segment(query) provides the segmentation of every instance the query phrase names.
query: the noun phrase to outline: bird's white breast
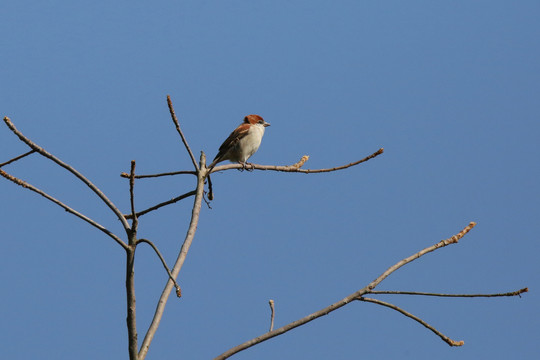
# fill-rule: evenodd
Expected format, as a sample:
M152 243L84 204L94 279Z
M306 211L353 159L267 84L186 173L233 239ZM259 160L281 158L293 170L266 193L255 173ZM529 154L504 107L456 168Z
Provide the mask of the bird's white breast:
M258 149L260 145L265 131L265 127L260 124L256 124L251 126L248 132L245 137L240 140L239 148L241 153L240 155L241 159L240 160L244 162L255 153Z

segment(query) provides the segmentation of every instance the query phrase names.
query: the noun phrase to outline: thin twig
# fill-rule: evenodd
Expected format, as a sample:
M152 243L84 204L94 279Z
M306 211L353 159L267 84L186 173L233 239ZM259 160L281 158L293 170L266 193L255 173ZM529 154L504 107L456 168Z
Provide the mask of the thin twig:
M477 224L474 222L470 222L468 226L467 226L457 234L445 240L443 240L431 246L424 249L419 252L408 257L400 261L386 270L386 271L368 285L369 291L373 290L376 286L392 273L401 267L411 262L428 253L436 250L445 246L457 243L464 236Z
M272 300L269 300L269 305L271 309L271 317L270 328L269 330L270 332L273 331L274 324L275 312L274 304L274 300L270 299Z
M139 217L145 214L158 209L164 206L175 203L181 200L194 195L196 194L196 190L194 190L189 192L171 199L167 201L163 202L149 208L136 213L136 216ZM123 216L127 219L131 219L133 215L131 214L129 215L125 215Z
M161 261L163 266L167 272L168 275L170 280L173 281L174 285L176 289L176 293L178 297L181 297L181 289L180 287L174 278L162 255L153 242L147 239L140 239L136 242L138 243L145 243L151 246L154 251Z
M167 176L171 176L183 174L197 175L196 171L176 171L174 172L170 172L154 174L140 175L136 175L135 178L136 179L151 178ZM130 174L123 172L120 175L121 177L128 178L130 177Z
M0 167L2 167L16 161L25 157L37 151L35 150L31 150L27 152L12 159L0 164Z
M135 167L136 165L135 160L131 160L130 179L129 183L130 193L130 203L131 211L132 227L132 231L135 232L137 231L138 220L137 215L135 211L134 198L134 194L135 172Z
M198 175L196 192L191 217L190 224L180 251L174 266L171 271L172 277L176 279L183 265L190 247L194 238L199 219L204 189L204 179L203 174L199 173ZM169 279L158 302L152 321L147 331L139 352L139 359L142 360L146 357L149 347L160 323L168 299L173 286L173 281ZM203 167L206 162L206 158L203 152L201 152L200 163L200 167Z
M208 200L210 201L214 200L213 187L211 179L210 174L207 175L208 185Z
M455 341L449 338L427 323L421 319L414 315L400 308L395 305L379 300L370 298L361 297L357 299L365 302L369 302L381 305L392 309L397 311L410 318L418 322L433 332L437 335L450 346L460 346L464 345L464 341Z
M381 282L393 272L403 266L428 253L451 244L457 243L476 223L472 222L460 232L448 239L440 241L434 245L424 249L390 267L376 279L365 287L334 303L322 309L275 330L265 333L245 342L230 349L215 358L215 360L222 360L248 348L282 334L332 312L346 305L351 302L360 298L371 291Z
M123 215L113 202L109 199L106 196L102 191L79 172L69 165L43 149L22 134L14 125L8 117L4 117L4 121L10 129L19 139L41 155L51 160L70 172L90 188L114 213L121 222L126 232L130 231L130 227Z
M90 218L75 210L48 194L34 186L22 180L11 175L0 169L0 175L16 184L28 189L40 195L61 207L66 211L78 217L103 232L109 236L125 249L127 249L127 246L119 237L103 226Z
M523 288L516 291L503 293L483 294L451 294L433 293L421 292L399 291L370 291L369 294L382 294L405 295L419 295L423 296L446 297L457 297L461 298L484 297L504 297L519 296L523 293L528 292L528 288Z
M291 172L300 173L320 173L336 171L348 168L362 163L367 161L380 155L384 152L383 147L372 154L360 160L344 165L336 167L331 168L317 169L302 169L300 168L309 157L305 155L298 163L292 165L286 166L267 165L251 164L250 165L253 169L267 171ZM217 166L210 172L214 172L232 169L243 169L243 164L228 164L226 165Z
M186 149L189 154L189 155L196 170L197 171L199 171L199 167L192 152L182 131L181 131L179 123L175 113L174 110L171 99L169 95L167 95L167 102L172 119L175 125L176 129L179 134Z

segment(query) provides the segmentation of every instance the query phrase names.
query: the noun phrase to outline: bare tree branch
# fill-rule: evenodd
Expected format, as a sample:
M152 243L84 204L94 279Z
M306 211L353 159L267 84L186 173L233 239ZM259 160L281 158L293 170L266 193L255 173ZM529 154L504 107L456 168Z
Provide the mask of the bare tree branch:
M381 305L392 309L397 311L410 318L418 322L433 332L437 335L450 346L460 346L464 345L464 341L455 341L449 338L427 323L421 319L410 313L400 308L395 305L379 300L370 298L361 297L357 299L360 301L369 302Z
M132 160L131 163L129 187L130 189L130 206L131 210L132 228L132 232L136 232L137 231L138 221L137 215L135 211L134 198L134 191L135 171L135 167L136 165L135 160Z
M176 291L177 297L181 297L181 289L174 278L162 255L158 249L153 242L147 239L140 239L136 242L138 243L145 243L151 246L161 261L163 266L167 272L170 280L173 281Z
M156 177L171 176L185 174L197 175L197 171L177 171L173 172L161 173L156 174L140 175L135 175L135 179L152 178ZM130 174L123 172L120 175L121 177L128 178L130 177Z
M29 151L14 158L13 158L10 160L0 164L0 168L4 166L14 162L23 158L37 151L35 150L31 150Z
M516 291L503 293L485 294L451 294L433 293L421 292L399 291L370 291L369 294L381 294L404 295L419 295L423 296L444 297L457 297L461 298L484 297L503 297L520 296L521 294L529 291L528 288L523 288Z
M176 279L182 267L194 237L198 224L204 189L204 175L199 172L197 181L197 185L193 208L189 227L179 254L175 264L171 272L172 276ZM169 279L158 302L153 319L144 339L139 352L139 358L142 360L146 357L149 347L161 320L166 304L173 286L173 281ZM200 163L200 167L203 167L206 162L206 158L204 152L201 152Z
M196 170L197 171L199 171L199 167L192 152L182 131L181 131L179 123L175 113L174 110L171 99L169 95L167 95L167 102L172 119L175 125L177 131L180 136L185 147L189 155Z
M196 194L196 190L194 190L164 202L158 204L149 208L136 213L136 216L139 217L147 213L158 209L164 206L175 203L181 200L194 195ZM129 215L125 215L123 216L127 219L131 219L133 215L131 214Z
M135 232L130 235L130 243L126 251L127 258L126 261L126 288L127 310L127 317L126 321L128 330L128 348L130 360L138 360L138 338L136 322L136 303L134 277L134 267L136 243Z
M269 331L271 332L273 329L274 325L275 311L274 304L274 300L270 299L272 300L269 300L269 304L271 311L271 318L270 327Z
M28 189L40 195L61 207L66 211L78 217L103 232L109 236L125 249L127 249L127 245L116 235L106 228L92 219L75 210L48 194L36 187L26 182L11 175L0 169L0 175L16 184Z
M270 332L265 333L232 348L215 358L215 360L222 360L248 348L282 334L332 312L346 305L351 302L360 298L371 291L381 282L393 272L403 266L428 253L446 246L452 244L456 243L476 225L472 222L457 234L448 239L439 242L414 254L390 267L377 278L365 287L334 303L322 309Z
M439 242L429 247L424 249L417 253L412 255L409 257L402 260L389 268L382 274L376 279L367 286L369 291L373 290L376 286L392 273L401 267L411 262L428 253L436 250L445 246L457 243L464 236L477 224L474 222L469 222L471 223L467 226L457 234L448 239Z
M126 220L120 211L111 200L106 197L104 193L84 176L72 167L53 155L43 149L22 134L14 125L8 117L4 117L4 121L9 128L19 139L41 155L51 160L70 172L74 175L91 189L113 212L121 222L126 232L129 232L130 227Z
M331 168L317 169L300 169L309 158L309 156L305 155L302 158L298 163L291 165L287 166L265 165L252 164L250 165L253 169L262 170L267 171L265 170L284 172L311 173L320 173L336 171L348 168L362 163L367 161L380 155L384 152L384 148L380 148L379 150L368 156L360 160L344 165L336 167ZM232 169L243 169L243 164L228 164L226 165L217 166L212 169L211 173L219 171L227 170Z

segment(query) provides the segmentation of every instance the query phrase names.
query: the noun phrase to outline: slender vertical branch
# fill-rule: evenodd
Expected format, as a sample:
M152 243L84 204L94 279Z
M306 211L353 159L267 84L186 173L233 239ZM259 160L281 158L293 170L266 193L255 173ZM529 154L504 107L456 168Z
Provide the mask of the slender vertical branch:
M194 237L197 227L200 213L204 190L204 179L205 171L198 171L197 178L197 185L190 223L186 236L175 264L171 272L174 279L176 279L182 267ZM174 285L170 278L169 279L158 302L153 319L144 339L139 352L139 359L142 360L146 357L149 347L160 323L168 299ZM205 170L206 158L204 152L201 152L200 163L200 169Z
M272 300L269 300L269 304L271 311L271 319L269 331L271 332L273 329L274 325L275 311L274 304L274 300L270 299Z
M137 243L137 237L138 219L135 210L134 190L135 180L135 169L136 165L135 160L132 159L130 169L129 193L130 195L130 205L132 217L132 226L128 233L128 241L129 245L126 251L126 289L127 311L127 319L126 319L128 331L128 347L130 360L138 360L138 337L136 323L136 300L134 278L134 270L135 254Z
M177 118L173 107L171 99L169 95L167 95L167 101L170 113L173 121L175 125L177 131L180 136L185 147L192 161L193 165L197 172L198 170L199 172L199 166L198 166L194 156L181 129Z
M136 247L131 242L126 252L126 286L127 308L127 319L126 319L128 331L128 347L130 360L138 360L138 337L136 325L136 303L134 279L134 269L135 251Z
M134 200L134 192L135 172L135 168L136 164L134 159L131 162L130 176L129 180L130 192L130 203L131 211L132 227L132 231L137 231L138 221L137 215L135 211Z
M129 224L115 204L109 199L106 196L102 191L79 172L69 165L40 147L22 134L14 125L8 117L4 117L4 121L9 128L19 139L41 155L51 160L70 172L90 188L113 212L121 222L126 232L130 229Z

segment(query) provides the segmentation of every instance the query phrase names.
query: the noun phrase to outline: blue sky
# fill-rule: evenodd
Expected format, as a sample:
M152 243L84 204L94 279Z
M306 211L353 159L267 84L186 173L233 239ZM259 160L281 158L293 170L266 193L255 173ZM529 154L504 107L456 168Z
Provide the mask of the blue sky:
M212 158L223 140L247 113L261 114L271 124L253 163L290 165L306 154L311 156L306 168L332 167L359 159L384 146L385 154L360 166L342 172L313 175L231 171L213 176L215 198L211 209L203 208L196 238L178 279L185 295L180 301L171 297L148 359L208 359L267 330L269 323L268 299L276 302L276 327L327 306L364 286L395 262L460 231L471 220L479 224L458 244L428 255L397 271L381 284L379 289L459 293L506 292L527 286L532 290L521 298L477 299L444 299L378 296L423 318L449 337L466 342L462 348L450 348L428 330L392 310L366 303L355 303L303 327L237 355L234 359L349 359L354 357L422 359L537 358L540 354L540 311L538 307L539 187L540 4L535 1L410 2L322 1L153 1L58 1L3 1L1 30L0 109L24 134L86 175L126 212L130 209L127 182L119 176L135 158L139 174L189 169L191 165L170 120L165 99L170 93L183 129L197 157L201 150ZM110 238L41 198L4 180L0 184L2 239L0 243L0 334L6 359L32 359L46 355L56 359L127 359L123 251ZM34 155L4 169L43 189L120 234L121 226L88 189L44 159ZM192 199L141 217L139 235L154 240L169 263L173 263L187 228ZM139 334L142 338L167 277L157 259L147 247L137 249L136 282ZM139 210L193 189L192 177L177 177L136 182L136 203ZM4 126L0 131L0 163L28 150Z

